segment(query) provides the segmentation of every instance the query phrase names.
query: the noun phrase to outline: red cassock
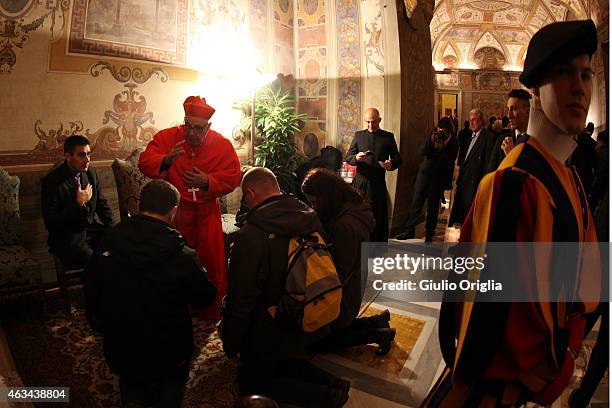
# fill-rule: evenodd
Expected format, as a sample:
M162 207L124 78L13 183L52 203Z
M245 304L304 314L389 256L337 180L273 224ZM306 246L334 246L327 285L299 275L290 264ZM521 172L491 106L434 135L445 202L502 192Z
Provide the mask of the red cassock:
M159 172L164 158L178 142L185 139L183 125L159 131L140 156L139 166L144 175L150 178L165 179L179 190L181 197L175 221L177 229L181 232L189 246L196 249L198 257L218 291L214 303L204 311L202 318L220 320L220 307L222 297L226 294L227 284L226 266L219 197L232 191L240 182L241 177L239 160L230 141L215 131L209 130L202 144L196 148L183 144L184 153L178 157L167 171ZM208 175L209 181L208 189L191 189L184 181L184 173L196 167Z

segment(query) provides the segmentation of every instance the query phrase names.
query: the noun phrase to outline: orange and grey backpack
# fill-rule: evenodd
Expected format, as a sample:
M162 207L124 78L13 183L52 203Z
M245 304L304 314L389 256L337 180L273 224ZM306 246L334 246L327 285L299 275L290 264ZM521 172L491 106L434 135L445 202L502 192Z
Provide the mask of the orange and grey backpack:
M319 233L315 232L311 235L292 237L289 241L287 274L285 286L279 305L269 307L268 310L273 318L294 324L305 333L313 332L331 323L339 316L342 297L342 284L338 276L329 248Z

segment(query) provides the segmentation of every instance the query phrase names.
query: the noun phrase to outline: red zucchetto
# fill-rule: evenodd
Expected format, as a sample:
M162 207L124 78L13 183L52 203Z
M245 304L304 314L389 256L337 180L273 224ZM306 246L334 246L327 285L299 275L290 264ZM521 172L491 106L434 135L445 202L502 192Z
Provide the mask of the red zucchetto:
M215 112L215 109L207 104L205 99L198 96L190 96L186 98L183 104L185 113L185 116L190 116L203 118L210 119Z

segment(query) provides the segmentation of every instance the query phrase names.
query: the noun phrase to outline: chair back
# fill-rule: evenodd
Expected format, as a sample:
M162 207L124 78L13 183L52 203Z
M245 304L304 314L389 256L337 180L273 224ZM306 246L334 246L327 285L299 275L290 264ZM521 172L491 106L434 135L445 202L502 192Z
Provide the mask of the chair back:
M19 194L20 181L18 177L9 175L4 169L0 167L0 246L19 245L18 226L20 221Z
M118 196L118 201L120 212L120 217L122 221L127 219L130 215L138 215L139 209L140 192L143 185L147 183L150 179L143 175L138 167L139 156L145 149L140 147L134 150L125 160L119 159L115 159L112 164L112 167L116 183Z

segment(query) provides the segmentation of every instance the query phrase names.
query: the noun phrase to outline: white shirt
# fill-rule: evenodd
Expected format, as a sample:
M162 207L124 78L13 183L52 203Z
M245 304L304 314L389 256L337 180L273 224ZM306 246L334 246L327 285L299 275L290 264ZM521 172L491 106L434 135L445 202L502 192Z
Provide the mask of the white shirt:
M482 128L477 132L472 134L472 138L469 145L465 158L469 157L470 152L472 148L478 139L481 133L483 128Z

